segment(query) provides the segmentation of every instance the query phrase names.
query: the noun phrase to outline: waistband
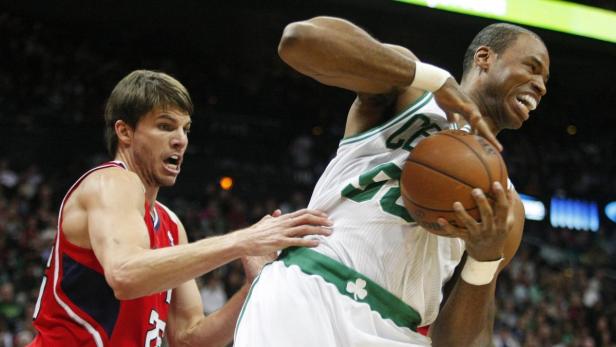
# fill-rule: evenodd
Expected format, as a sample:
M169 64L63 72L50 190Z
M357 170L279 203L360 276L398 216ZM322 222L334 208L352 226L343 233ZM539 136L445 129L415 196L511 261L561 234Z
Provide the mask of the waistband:
M286 266L297 265L305 274L317 275L337 287L340 293L356 301L368 304L372 310L378 312L382 318L392 320L397 326L409 328L415 332L421 321L420 314L407 304L391 293L364 275L324 255L310 249L293 247L286 249L280 254L279 258Z

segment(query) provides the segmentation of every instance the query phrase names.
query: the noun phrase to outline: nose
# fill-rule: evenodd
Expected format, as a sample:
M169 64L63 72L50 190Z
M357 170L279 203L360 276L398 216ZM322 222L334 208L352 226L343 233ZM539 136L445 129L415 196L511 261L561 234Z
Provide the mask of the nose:
M531 84L534 91L540 95L540 96L544 96L545 95L547 91L545 83L542 76L538 76L533 79L533 80Z
M174 149L179 150L183 150L187 147L188 141L188 137L186 133L183 128L179 128L174 134L171 139L171 145Z

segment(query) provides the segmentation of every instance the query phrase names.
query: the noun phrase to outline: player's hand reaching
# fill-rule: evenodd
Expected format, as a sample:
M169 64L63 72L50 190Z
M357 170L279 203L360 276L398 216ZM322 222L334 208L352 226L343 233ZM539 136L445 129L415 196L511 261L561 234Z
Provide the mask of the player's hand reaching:
M252 256L246 256L241 258L241 260L245 275L246 279L246 283L251 284L254 280L260 273L263 268L266 264L275 260L277 256L277 252L272 252L266 255ZM283 214L279 208L272 213L271 217L279 217Z
M275 252L291 246L308 247L314 247L318 245L318 240L312 239L304 239L303 236L314 235L330 236L332 232L331 228L332 222L328 219L326 214L317 210L302 209L288 214L280 214L276 212L272 215L267 215L255 224L245 229L240 230L234 233L238 239L238 243L241 247L243 256L262 256L271 254Z
M449 122L459 124L459 117L462 116L478 134L484 137L496 147L500 151L502 151L502 146L490 129L488 125L483 118L478 108L472 100L465 94L461 90L461 88L454 78L449 77L441 87L433 93L435 100L440 107L446 112Z
M500 183L496 182L492 186L492 194L496 200L491 204L484 192L480 189L473 189L473 196L479 209L481 217L481 222L478 222L467 213L463 205L459 202L454 203L453 207L455 212L457 221L464 228L458 228L452 225L442 218L437 219L443 230L439 235L462 238L466 244L466 250L470 256L479 261L492 261L501 258L504 253L505 242L509 231L513 223L513 196L512 192L506 192Z

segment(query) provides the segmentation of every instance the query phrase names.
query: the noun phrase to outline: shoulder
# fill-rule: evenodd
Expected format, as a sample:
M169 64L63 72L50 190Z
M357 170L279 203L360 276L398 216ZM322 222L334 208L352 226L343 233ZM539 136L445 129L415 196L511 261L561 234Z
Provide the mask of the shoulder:
M87 204L95 201L99 201L103 202L110 198L117 200L121 199L130 202L141 204L145 203L145 189L139 177L131 171L115 167L111 167L92 172L82 181L79 191L79 200Z
M418 101L425 93L425 91L410 87L406 87L404 88L396 88L385 94L376 94L358 93L355 101L354 106L361 110L365 109L371 112L380 110L381 111L391 110L394 113L400 112Z
M412 105L416 103L425 95L424 91L414 88L408 87L394 90L386 94L358 94L349 111L345 133L345 137L354 136L375 127L385 123L407 109Z

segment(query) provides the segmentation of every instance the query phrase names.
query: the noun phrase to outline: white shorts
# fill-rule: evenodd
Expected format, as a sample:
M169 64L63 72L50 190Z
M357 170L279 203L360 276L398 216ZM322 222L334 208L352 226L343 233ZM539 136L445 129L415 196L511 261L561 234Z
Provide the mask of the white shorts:
M251 288L237 323L234 343L234 347L347 347L423 347L432 345L430 339L383 316L372 308L379 306L361 301L371 295L377 296L375 288L366 285L366 281L358 279L346 282L346 287L336 286L319 275L305 273L298 265L287 265L282 261L277 261L266 266Z

